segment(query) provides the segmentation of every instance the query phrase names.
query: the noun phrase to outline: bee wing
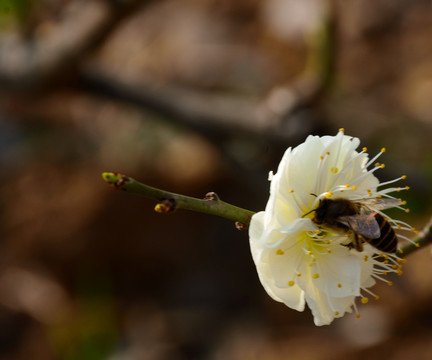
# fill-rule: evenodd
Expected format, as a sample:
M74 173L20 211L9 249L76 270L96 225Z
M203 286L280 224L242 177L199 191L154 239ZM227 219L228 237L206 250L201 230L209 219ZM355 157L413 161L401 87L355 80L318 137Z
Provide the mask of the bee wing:
M367 199L362 199L357 202L361 204L361 206L374 210L382 210L403 205L402 201L394 198L365 198Z
M362 236L367 239L376 239L380 237L381 233L380 227L373 214L357 214L359 215L346 216L342 216L337 219L337 221L344 225L348 226L348 227Z

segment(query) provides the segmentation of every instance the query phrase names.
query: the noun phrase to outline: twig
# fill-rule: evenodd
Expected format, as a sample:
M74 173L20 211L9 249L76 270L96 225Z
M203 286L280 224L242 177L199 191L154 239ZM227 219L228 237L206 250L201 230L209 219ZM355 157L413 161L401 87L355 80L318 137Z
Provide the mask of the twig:
M235 221L237 229L246 229L249 225L250 220L254 212L240 208L222 201L218 197L215 193L208 193L204 199L199 199L178 194L155 188L141 183L129 177L119 173L113 172L105 172L101 175L105 181L118 189L131 193L141 195L159 201L155 207L155 211L161 213L169 213L179 209L185 209L218 216Z
M171 213L178 209L185 209L218 216L235 221L237 229L242 230L248 228L252 216L254 212L229 204L220 200L218 196L213 192L208 193L203 200L178 194L155 188L141 183L125 175L115 172L105 172L101 175L105 181L116 188L131 193L141 195L159 201L155 207L155 211L161 213ZM398 256L405 257L419 248L432 242L432 218L415 239L412 239L413 243L408 244L398 250Z
M431 219L419 234L418 236L413 239L412 238L413 243L410 243L401 248L398 252L398 256L405 257L415 251L419 248L431 243L432 243L432 217Z

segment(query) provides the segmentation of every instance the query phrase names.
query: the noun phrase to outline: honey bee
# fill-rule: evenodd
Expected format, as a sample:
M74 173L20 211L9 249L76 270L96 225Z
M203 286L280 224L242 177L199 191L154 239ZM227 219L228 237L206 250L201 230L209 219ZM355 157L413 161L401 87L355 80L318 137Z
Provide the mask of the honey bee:
M379 213L373 211L380 210L401 205L401 201L395 199L385 198L374 198L362 199L355 201L341 198L337 199L325 199L320 200L318 206L313 210L303 216L315 211L315 215L312 221L318 225L323 225L338 231L347 233L352 232L352 242L347 246L355 248L359 252L363 251L363 243L367 242L379 250L388 253L395 253L397 249L397 237L389 222Z

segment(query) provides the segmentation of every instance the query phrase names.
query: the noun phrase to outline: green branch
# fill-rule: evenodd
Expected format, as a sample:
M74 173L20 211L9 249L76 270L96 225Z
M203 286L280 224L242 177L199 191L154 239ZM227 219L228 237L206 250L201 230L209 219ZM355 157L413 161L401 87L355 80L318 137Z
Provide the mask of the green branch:
M161 213L169 213L179 209L190 210L222 217L236 222L237 229L244 229L248 227L251 218L254 212L229 204L220 200L218 196L214 193L208 193L204 199L199 199L178 194L158 189L141 183L129 177L119 173L113 172L103 172L102 177L105 181L119 190L123 190L129 193L141 195L159 201L155 207L155 211Z
M238 229L244 229L248 228L251 218L254 212L229 204L220 200L218 196L212 192L207 194L204 199L199 199L178 194L162 190L146 185L120 173L112 172L105 172L101 175L105 181L117 189L125 191L129 193L136 194L149 198L157 200L155 211L159 213L171 213L178 209L184 209L214 215L235 221ZM428 244L432 243L432 218L418 236L412 239L413 243L409 243L398 250L397 254L402 257L405 257L419 248Z

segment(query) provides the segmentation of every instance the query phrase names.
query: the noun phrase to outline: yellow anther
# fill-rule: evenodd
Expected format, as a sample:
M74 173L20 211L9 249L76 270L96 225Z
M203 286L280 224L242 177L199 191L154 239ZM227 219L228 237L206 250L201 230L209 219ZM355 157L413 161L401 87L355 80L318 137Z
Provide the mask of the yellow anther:
M375 295L375 300L379 300L381 298L377 295Z
M328 151L325 152L326 155L330 155L330 152Z
M295 190L291 189L290 188L289 193L293 193L294 191Z
M388 281L387 284L388 286L392 286L393 284L393 282L392 281Z
M382 275L386 276L388 273L387 271L382 271Z
M340 132L344 132L344 128L340 128L339 131Z
M320 154L320 159L323 160L325 158L321 155Z
M277 255L283 255L286 253L281 249L277 249L276 254Z
M326 193L325 197L328 198L334 194L330 191Z
M378 167L381 165L378 161L376 164L375 162L375 165L373 166Z
M362 303L364 304L368 303L369 299L367 297L363 297L361 300Z
M408 177L406 175L402 175L401 178L402 179L404 180Z
M397 230L398 228L400 230L402 227L399 223L397 226Z
M409 213L410 211L410 209L408 208L404 210L406 211L404 212Z
M404 264L408 261L406 260L408 259L404 258L400 260L402 261L401 262Z
M354 190L356 190L356 186L354 184L351 188Z
M418 230L416 230L415 233L418 234L421 232Z
M289 281L288 281L287 285L291 287L292 286L296 283L292 280L291 280Z
M356 318L359 319L361 318L361 315L360 314L356 314Z
M394 264L392 266L393 269L397 269L398 267L398 265Z
M402 205L406 205L407 203L408 202L404 200L403 202L402 200Z
M412 227L410 230L410 231L415 232L416 231L415 227Z
M380 194L375 197L379 198L382 198L382 195Z
M369 188L367 191L369 196L372 196L372 192Z
M330 254L333 252L329 249L327 249L327 253Z
M385 168L385 164L384 163L380 165L381 168Z
M295 274L298 276L296 277L300 277L302 274L300 273Z
M315 279L318 279L320 277L318 273L316 273L311 276Z
M342 284L338 283L337 286L339 288L343 287L342 286Z
M410 189L410 186L406 186L405 189L408 190Z
M334 311L334 316L338 316L339 314L339 312L337 310L335 313Z
M313 254L312 251L308 251L307 253L309 256Z
M364 261L367 262L368 260L368 255L365 255L364 257Z
M381 150L382 154L383 153L387 150L386 149L384 146Z
M367 152L367 147L363 147L362 150L365 152Z
M315 234L318 235L321 233L321 230L315 230Z
M403 274L403 271L399 269L397 271L397 275L400 276Z
M339 170L338 170L337 166L335 169L334 167L334 173L337 174Z
M420 244L419 243L415 243L415 247L419 248L420 246Z
M349 186L350 188L349 184L345 184L345 186L348 190Z

